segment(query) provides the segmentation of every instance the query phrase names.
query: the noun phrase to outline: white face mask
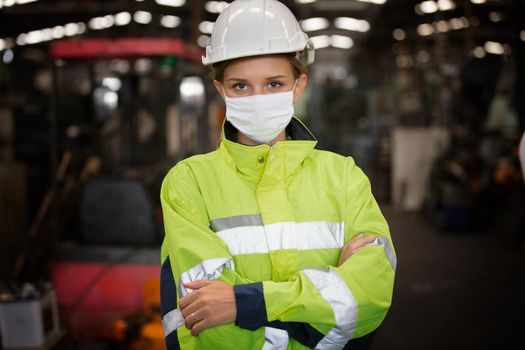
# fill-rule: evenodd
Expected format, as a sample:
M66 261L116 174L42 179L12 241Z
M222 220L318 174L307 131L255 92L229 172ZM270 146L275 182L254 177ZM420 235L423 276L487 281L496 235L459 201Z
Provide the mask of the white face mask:
M230 98L224 93L226 105L226 115L229 122L243 134L250 139L258 143L268 144L272 141L284 130L291 120L294 113L293 99L296 83L294 87L291 91L286 92L247 96L243 97Z

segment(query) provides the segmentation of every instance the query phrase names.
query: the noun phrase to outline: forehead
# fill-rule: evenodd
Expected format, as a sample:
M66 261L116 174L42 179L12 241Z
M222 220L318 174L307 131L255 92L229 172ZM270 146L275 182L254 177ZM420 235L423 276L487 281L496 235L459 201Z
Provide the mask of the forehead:
M274 55L272 56L263 56L249 57L235 60L226 66L224 70L224 78L227 79L232 77L246 79L263 79L266 77L282 75L293 77L293 70L291 64L287 57Z

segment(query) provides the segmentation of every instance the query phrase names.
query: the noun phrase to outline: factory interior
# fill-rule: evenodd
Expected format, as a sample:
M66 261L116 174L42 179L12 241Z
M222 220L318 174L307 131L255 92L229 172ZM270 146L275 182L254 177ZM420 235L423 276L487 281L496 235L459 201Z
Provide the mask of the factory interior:
M159 195L163 178L178 161L217 149L227 108L214 87L209 68L201 60L218 16L232 1L181 0L0 0L0 336L2 349L166 350L160 307L160 248L165 232ZM374 196L389 225L398 261L391 307L374 337L371 350L452 349L525 349L525 164L520 164L520 141L525 129L525 0L281 0L292 12L315 46L315 62L308 70L308 86L295 106L295 115L306 124L318 141L316 148L352 157L370 180Z

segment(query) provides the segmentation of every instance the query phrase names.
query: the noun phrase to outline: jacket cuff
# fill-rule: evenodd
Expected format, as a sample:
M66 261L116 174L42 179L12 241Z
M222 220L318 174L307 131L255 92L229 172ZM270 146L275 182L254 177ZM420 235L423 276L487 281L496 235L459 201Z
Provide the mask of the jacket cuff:
M236 298L237 315L235 323L238 327L254 331L267 323L267 314L263 291L263 285L261 281L256 283L253 283L234 286L235 300Z

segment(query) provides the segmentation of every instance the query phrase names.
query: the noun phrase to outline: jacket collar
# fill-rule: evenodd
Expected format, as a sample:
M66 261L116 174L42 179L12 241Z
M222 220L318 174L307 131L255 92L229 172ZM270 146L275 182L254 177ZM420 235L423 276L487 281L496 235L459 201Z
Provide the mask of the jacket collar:
M293 117L286 129L287 135L291 138L285 141L280 141L271 147L265 144L253 146L244 145L236 142L238 132L232 124L225 120L222 133L220 149L223 153L227 154L228 162L237 172L242 178L251 183L258 184L263 176L268 173L272 173L272 177L286 179L295 173L316 146L317 140L304 124L298 118ZM275 173L282 173L281 177Z

